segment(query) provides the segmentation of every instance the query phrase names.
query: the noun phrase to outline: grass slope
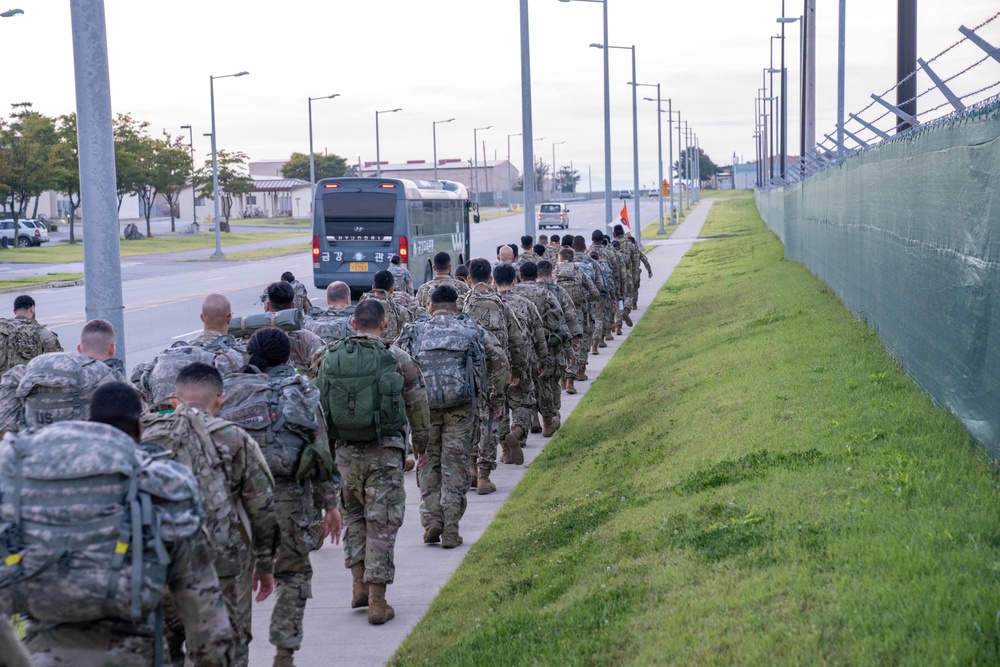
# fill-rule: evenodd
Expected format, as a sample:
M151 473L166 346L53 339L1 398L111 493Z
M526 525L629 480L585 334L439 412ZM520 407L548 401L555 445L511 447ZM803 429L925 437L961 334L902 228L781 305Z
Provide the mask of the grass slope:
M48 273L47 275L39 276L33 276L2 280L0 280L0 290L9 289L17 289L42 285L55 282L76 281L83 278L83 273Z
M569 420L549 444L393 659L394 665L746 665L997 664L1000 554L998 486L994 467L952 416L932 405L885 352L875 334L853 318L831 293L799 264L783 260L782 246L758 218L751 198L744 196L715 202L702 235L737 235L695 245Z

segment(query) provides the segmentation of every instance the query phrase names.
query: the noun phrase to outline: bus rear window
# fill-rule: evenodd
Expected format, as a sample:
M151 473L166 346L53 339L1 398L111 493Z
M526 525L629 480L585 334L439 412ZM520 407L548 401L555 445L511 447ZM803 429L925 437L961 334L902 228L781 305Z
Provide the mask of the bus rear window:
M395 217L397 195L393 192L336 192L332 193L324 193L323 198L324 218L326 222L352 222L358 220L383 221L392 221Z

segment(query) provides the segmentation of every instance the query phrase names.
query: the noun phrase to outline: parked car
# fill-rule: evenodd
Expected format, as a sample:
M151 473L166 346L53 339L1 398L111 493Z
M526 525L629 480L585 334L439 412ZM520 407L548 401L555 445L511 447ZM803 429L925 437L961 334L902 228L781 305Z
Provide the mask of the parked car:
M633 197L633 192L630 190L621 190L620 193L620 199L632 199Z
M645 195L648 197L658 198L660 194L660 190L653 188L655 189L650 189L646 191Z
M559 227L563 229L568 229L569 225L569 208L564 203L544 203L540 205L538 216L538 228L541 229L547 227Z
M0 220L0 245L9 246L16 244L20 247L38 246L50 240L48 229L39 221L31 219L19 219L18 224L18 233L15 241L14 221L10 219Z

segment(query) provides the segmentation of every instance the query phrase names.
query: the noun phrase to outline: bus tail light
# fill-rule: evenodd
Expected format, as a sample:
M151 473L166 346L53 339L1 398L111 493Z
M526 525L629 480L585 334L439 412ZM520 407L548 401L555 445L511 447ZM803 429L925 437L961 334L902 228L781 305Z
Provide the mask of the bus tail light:
M401 264L408 264L408 242L406 236L399 236L399 255Z
M314 269L320 268L320 245L319 236L314 236L312 246L312 256Z

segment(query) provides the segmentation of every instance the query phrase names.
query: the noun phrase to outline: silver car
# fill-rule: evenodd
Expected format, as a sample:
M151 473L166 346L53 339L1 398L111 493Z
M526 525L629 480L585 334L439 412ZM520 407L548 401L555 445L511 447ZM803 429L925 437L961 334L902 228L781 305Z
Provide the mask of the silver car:
M0 220L0 245L7 247L16 244L20 247L38 246L50 240L48 230L42 223L32 219L22 219L18 221L18 232L15 239L14 221L10 219Z
M538 228L541 229L547 227L558 227L564 229L568 229L569 225L569 209L564 203L544 203L539 206L538 221Z

